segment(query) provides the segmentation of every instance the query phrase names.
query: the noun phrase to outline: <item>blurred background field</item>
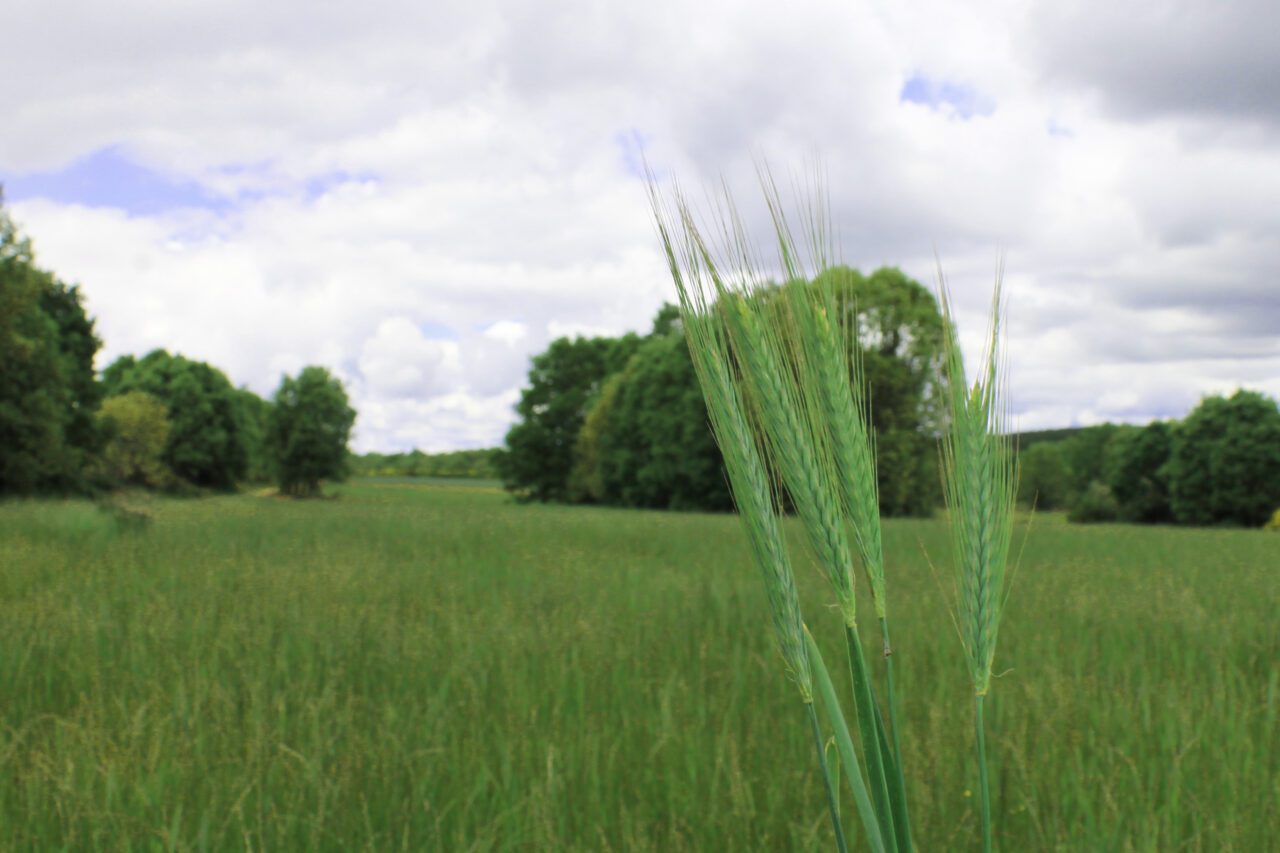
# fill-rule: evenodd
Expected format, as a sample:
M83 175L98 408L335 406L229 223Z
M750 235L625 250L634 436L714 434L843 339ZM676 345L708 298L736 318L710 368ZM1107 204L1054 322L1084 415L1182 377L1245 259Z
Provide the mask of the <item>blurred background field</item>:
M86 502L14 501L0 507L0 849L752 850L829 848L831 832L801 715L774 651L762 589L734 517L515 504L492 482L354 481L331 500L296 502L255 494L184 500L139 496L113 512ZM1002 632L990 721L998 844L1004 850L1263 850L1273 848L1280 818L1280 637L1276 622L1280 535L1261 531L1065 526L1057 515L1033 520ZM972 782L970 703L960 649L948 609L949 555L944 521L888 520L885 545L904 711L909 794L921 850L973 848L978 830ZM805 612L838 662L839 621L816 570L800 557Z

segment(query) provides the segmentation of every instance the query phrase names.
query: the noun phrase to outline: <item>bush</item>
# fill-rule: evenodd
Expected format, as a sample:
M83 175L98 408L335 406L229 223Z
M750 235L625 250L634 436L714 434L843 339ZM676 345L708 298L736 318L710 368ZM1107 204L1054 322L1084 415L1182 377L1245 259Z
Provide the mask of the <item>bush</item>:
M1258 393L1242 390L1229 397L1206 397L1173 432L1171 457L1168 466L1170 501L1177 522L1192 525L1233 525L1259 527L1266 523L1280 501L1280 410L1275 402Z
M1119 513L1119 507L1109 487L1099 481L1092 481L1069 513L1069 520L1078 523L1092 523L1113 522L1117 520Z
M356 413L350 406L344 385L323 367L310 366L304 368L296 378L285 376L274 397L270 415L268 440L273 450L281 492L294 497L313 497L319 494L321 480L342 480L347 472L348 444Z
M1018 496L1020 503L1027 507L1034 506L1040 510L1049 511L1063 508L1069 503L1070 487L1070 472L1061 442L1045 442L1032 446L1019 454L1020 482Z
M110 437L102 453L102 463L106 475L113 485L134 485L155 488L165 486L170 478L163 457L171 426L167 408L161 401L143 391L132 391L124 394L108 398L102 405L99 416L107 427Z
M1128 428L1116 434L1107 449L1107 481L1119 506L1121 520L1136 523L1166 523L1173 520L1169 500L1168 471L1173 427L1167 422L1155 421L1141 429Z

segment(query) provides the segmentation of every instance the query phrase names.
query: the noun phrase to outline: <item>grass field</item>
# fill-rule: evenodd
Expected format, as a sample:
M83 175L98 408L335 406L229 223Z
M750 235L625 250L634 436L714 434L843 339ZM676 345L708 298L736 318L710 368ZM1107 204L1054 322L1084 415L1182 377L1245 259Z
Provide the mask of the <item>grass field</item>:
M252 495L146 504L152 524L131 527L83 502L0 504L0 849L37 850L804 850L831 849L831 829L802 714L773 649L763 591L734 518L516 505L491 486L368 482L344 486L338 499L303 503ZM1041 517L1025 547L1001 637L989 724L998 847L1004 850L1275 851L1280 818L1280 534L1112 526L1079 528ZM905 717L903 741L914 825L924 851L974 849L978 832L972 785L971 693L945 597L949 548L942 522L889 522L884 536ZM815 569L803 558L798 566L807 617L837 662L840 624Z

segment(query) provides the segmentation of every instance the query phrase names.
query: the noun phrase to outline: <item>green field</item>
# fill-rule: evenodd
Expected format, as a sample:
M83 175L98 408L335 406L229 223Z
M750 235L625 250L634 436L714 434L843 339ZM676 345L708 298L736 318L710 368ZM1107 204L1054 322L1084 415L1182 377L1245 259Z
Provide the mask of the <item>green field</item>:
M150 525L129 525L85 502L0 504L0 850L832 850L831 829L803 715L774 651L763 591L734 517L515 505L492 486L368 482L345 486L337 499L299 503L255 495L145 502ZM1040 517L1025 548L1002 633L989 721L998 844L1002 850L1274 850L1280 830L1280 534L1125 527L1078 528ZM948 545L943 522L888 522L885 537L904 714L903 746L915 828L924 851L976 849L978 825L972 789L971 695L947 605ZM799 566L807 616L838 662L840 619L828 606L826 585L804 559Z

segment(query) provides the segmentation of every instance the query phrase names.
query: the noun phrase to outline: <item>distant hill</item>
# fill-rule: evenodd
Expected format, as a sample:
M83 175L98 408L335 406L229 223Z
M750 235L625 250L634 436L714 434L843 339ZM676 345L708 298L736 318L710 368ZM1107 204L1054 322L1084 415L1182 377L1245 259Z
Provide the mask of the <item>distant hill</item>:
M393 454L370 453L361 455L353 455L351 462L352 475L370 477L387 476L486 479L498 479L493 459L500 451L497 447L430 454L416 450L407 453Z

